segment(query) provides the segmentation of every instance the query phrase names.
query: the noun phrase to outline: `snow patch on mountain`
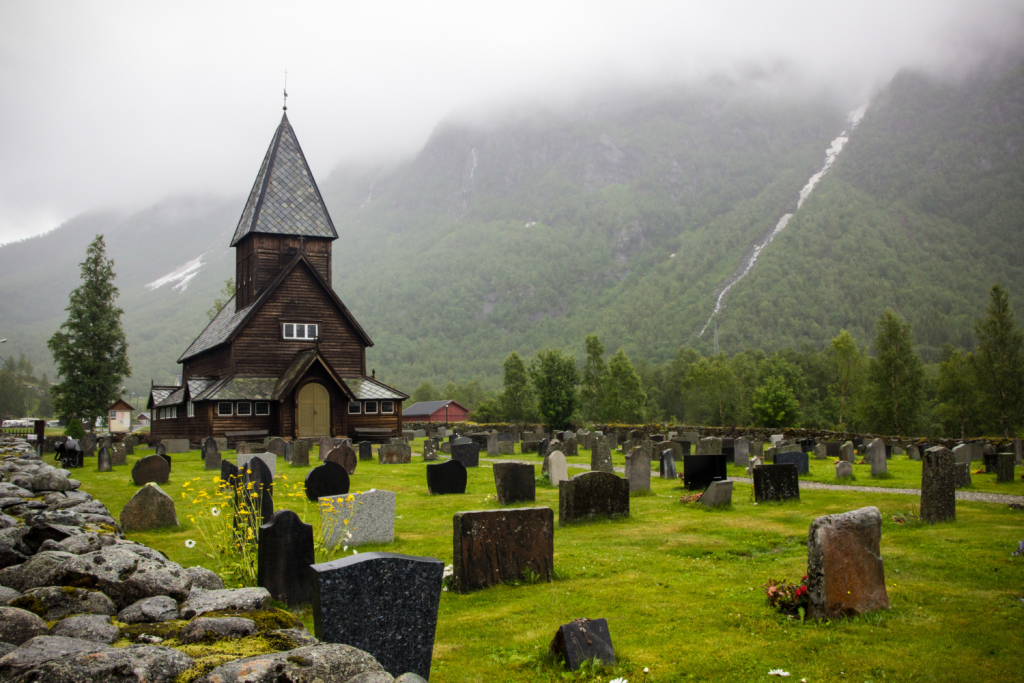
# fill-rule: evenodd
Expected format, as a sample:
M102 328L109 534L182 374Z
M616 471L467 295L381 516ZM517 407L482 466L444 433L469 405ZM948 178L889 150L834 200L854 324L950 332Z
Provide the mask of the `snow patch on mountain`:
M203 264L202 259L205 253L188 262L164 276L146 285L147 290L152 291L171 283L175 283L172 288L174 291L181 292L185 291L190 280L198 274Z

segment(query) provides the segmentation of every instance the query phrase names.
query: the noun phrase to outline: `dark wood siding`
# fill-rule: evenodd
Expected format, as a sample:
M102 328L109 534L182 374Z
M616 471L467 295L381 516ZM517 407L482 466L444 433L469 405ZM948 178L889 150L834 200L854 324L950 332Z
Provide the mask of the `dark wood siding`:
M371 415L361 414L357 415L353 414L347 415L348 405L343 406L346 413L346 422L344 435L350 437L355 437L355 427L389 428L395 430L396 435L401 435L402 428L401 405L401 401L396 401L396 410L394 414L381 414Z
M231 350L229 345L222 345L193 358L189 359L183 363L183 377L226 377L231 371Z

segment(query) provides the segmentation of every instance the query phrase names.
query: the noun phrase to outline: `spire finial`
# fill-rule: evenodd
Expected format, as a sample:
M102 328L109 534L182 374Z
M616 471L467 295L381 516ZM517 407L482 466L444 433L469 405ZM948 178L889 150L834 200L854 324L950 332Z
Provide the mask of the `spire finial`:
M283 92L284 98L283 111L287 111L287 99L288 95L287 90L287 70L285 70L284 89L284 94Z

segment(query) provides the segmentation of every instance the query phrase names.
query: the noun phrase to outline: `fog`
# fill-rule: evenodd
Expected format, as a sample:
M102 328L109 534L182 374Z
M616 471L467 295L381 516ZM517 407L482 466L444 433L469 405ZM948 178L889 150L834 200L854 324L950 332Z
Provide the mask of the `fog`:
M1002 0L861 1L856 3L732 1L698 3L666 2L408 2L342 3L296 2L41 2L5 0L0 6L0 145L0 244L38 234L83 211L105 207L139 208L169 195L187 193L246 195L281 114L283 81L287 69L288 112L315 175L324 179L336 164L396 159L416 153L441 119L536 106L562 106L581 94L619 86L650 87L720 77L779 81L786 88L823 87L852 102L865 99L901 68L921 68L952 76L962 73L990 48L1020 43L1021 3Z

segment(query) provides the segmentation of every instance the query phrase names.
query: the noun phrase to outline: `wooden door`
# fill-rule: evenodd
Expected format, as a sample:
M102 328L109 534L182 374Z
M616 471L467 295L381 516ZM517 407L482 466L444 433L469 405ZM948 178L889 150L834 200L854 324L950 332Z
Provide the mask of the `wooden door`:
M330 436L330 397L328 391L323 385L314 382L306 385L299 392L297 401L298 405L298 437Z

